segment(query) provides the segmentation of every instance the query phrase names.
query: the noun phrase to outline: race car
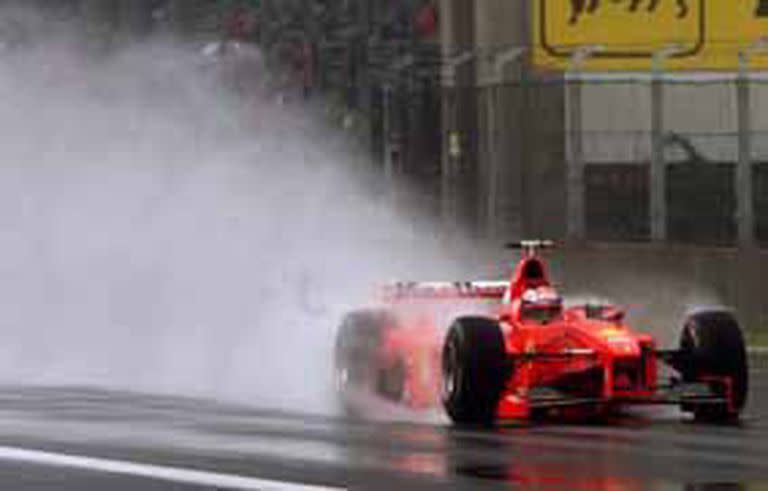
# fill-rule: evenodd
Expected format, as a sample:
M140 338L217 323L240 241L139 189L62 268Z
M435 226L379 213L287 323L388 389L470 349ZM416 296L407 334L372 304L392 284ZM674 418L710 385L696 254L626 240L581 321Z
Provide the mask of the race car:
M340 398L346 411L359 411L360 396L373 396L413 409L444 408L454 425L486 426L504 422L554 417L580 418L605 416L632 404L676 404L700 421L720 422L738 419L745 405L748 388L747 357L741 329L732 312L720 308L691 313L683 323L677 349L660 349L652 336L635 330L625 321L625 312L619 306L586 304L567 307L549 277L548 269L540 251L554 245L548 241L524 241L510 246L521 251L521 257L508 281L441 283L397 283L384 286L379 293L376 307L354 311L345 316L338 331L335 350L335 377ZM661 364L670 367L669 375L662 377Z

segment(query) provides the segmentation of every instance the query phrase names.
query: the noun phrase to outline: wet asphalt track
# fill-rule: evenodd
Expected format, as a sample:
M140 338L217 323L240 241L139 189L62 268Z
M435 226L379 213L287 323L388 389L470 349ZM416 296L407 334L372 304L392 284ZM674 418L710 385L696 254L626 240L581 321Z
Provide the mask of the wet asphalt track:
M3 449L35 449L55 455L64 454L231 475L248 476L275 481L358 489L490 489L532 485L549 489L702 489L717 483L716 489L768 489L768 422L762 417L768 409L768 373L754 373L751 400L742 426L702 426L692 424L674 410L658 408L605 425L548 425L533 427L513 427L483 432L454 430L440 423L377 423L348 421L334 417L231 406L189 399L158 397L85 389L3 388L0 395L0 489L27 490L196 490L227 489L221 485L172 483L153 477L130 476L88 468L57 467L47 463L15 461Z

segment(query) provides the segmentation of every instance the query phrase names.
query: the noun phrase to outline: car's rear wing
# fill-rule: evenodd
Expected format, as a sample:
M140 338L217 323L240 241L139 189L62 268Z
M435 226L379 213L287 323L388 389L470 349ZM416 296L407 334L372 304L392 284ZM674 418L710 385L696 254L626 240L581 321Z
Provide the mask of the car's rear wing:
M551 249L556 247L556 242L549 240L522 240L524 241L511 242L506 244L505 247L512 250L521 250L525 256L536 256L539 250Z
M509 281L465 281L463 282L395 282L384 285L381 289L382 296L388 300L448 300L455 299L502 300L509 286Z

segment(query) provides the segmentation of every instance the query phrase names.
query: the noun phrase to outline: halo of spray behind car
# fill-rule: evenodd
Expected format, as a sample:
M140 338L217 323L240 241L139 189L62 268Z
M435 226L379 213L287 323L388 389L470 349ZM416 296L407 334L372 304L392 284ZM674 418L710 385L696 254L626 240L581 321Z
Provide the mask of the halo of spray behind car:
M335 134L316 124L304 108L277 106L269 94L233 95L209 60L200 60L199 47L170 42L143 43L93 57L74 26L37 30L33 40L0 54L0 132L4 136L0 172L0 383L90 385L221 398L254 404L323 412L331 409L331 358L336 316L348 305L362 300L374 279L417 271L423 274L454 268L454 263L436 255L429 227L397 214L366 187L364 165Z

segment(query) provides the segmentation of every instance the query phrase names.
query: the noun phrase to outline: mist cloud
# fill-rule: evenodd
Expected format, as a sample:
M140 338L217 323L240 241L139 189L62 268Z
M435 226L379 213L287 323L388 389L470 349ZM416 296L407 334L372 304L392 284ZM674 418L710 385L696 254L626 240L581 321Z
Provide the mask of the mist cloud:
M369 300L370 285L388 278L449 275L457 270L446 252L435 258L437 238L430 224L396 214L384 194L372 192L366 163L302 107L283 107L257 89L246 100L232 95L218 70L202 62L198 49L175 43L147 43L95 57L79 37L59 28L56 35L0 53L0 63L0 382L15 384L79 384L197 395L269 405L323 409L329 408L330 353L336 321L343 310Z

